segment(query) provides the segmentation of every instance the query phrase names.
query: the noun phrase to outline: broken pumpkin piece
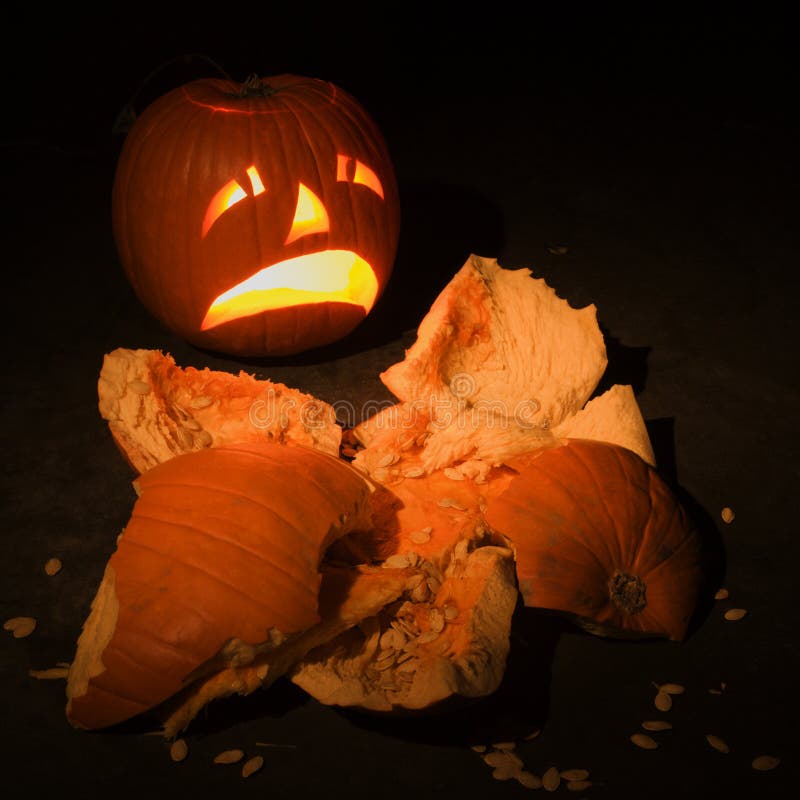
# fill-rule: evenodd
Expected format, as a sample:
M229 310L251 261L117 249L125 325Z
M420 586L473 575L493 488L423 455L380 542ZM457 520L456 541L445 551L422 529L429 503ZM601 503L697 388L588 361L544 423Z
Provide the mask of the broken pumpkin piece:
M502 535L514 551L521 592L526 605L565 613L590 632L610 636L650 636L682 640L695 610L703 578L699 533L685 510L655 469L627 448L599 442L572 439L563 446L543 451L508 464L519 473L489 505L485 520L495 535Z
M468 552L466 547L458 548L430 591L417 599L406 596L312 651L291 670L291 680L321 703L376 712L429 712L465 698L480 698L495 692L503 677L508 653L511 621L518 597L512 554L508 548L482 546Z
M179 367L171 356L155 350L119 348L105 355L98 382L99 410L120 450L134 469L140 473L179 454L240 442L293 443L338 455L341 433L332 406L314 397L279 383L259 379L242 371L237 375L207 368Z
M291 445L245 443L178 455L138 477L140 496L112 555L79 637L67 684L67 717L74 726L93 729L113 725L155 707L184 688L188 676L209 667L248 663L260 652L278 648L290 637L318 624L318 600L321 578L318 569L325 550L334 539L371 524L368 498L372 487L347 463L313 449Z

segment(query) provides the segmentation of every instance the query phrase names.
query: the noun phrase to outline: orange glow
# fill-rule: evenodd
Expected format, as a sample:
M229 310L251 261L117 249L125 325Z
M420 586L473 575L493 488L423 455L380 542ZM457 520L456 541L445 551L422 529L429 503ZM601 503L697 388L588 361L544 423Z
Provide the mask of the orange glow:
M231 180L220 189L214 196L208 206L202 226L202 236L204 238L216 220L226 211L234 205L247 197L246 193L236 180Z
M337 158L337 181L348 181L357 184L363 185L370 189L384 199L384 194L381 182L375 172L360 161L338 153ZM355 166L352 177L348 177L348 166L355 160Z
M256 196L264 192L265 188L262 182L259 174L255 166L251 165L246 171L250 180L253 191L253 195Z
M309 189L300 182L298 193L298 198L293 223L285 244L288 244L302 237L314 233L329 231L329 220L327 212L321 200Z
M313 303L338 302L361 306L367 314L374 304L378 293L378 282L370 264L352 251L344 250L327 250L286 260L265 268L218 296L211 305L201 325L201 330L207 330L233 320L270 310Z

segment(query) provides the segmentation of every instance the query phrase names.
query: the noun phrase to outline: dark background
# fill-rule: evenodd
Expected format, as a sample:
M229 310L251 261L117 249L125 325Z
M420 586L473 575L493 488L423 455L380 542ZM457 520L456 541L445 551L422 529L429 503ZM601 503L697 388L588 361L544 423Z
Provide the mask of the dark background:
M2 638L2 794L13 799L80 793L84 797L213 796L228 792L276 797L524 796L521 785L497 782L466 744L479 739L502 740L542 726L542 737L519 748L530 769L588 767L598 783L586 797L784 797L795 782L798 646L796 626L798 342L796 303L797 125L795 38L783 5L702 13L649 3L647 14L612 4L533 4L526 17L514 6L495 3L475 10L390 5L379 13L354 6L281 12L257 6L173 12L136 6L124 12L9 12L4 23L2 161L4 256L3 498L0 549L0 616L35 615L39 628L27 639ZM78 734L65 722L63 683L34 681L26 672L68 660L108 557L132 507L131 477L96 410L96 381L104 353L119 346L162 348L183 365L254 372L335 402L387 398L377 373L399 359L433 298L473 251L511 267L529 267L576 307L595 302L610 354L605 384L632 383L649 426L662 471L721 550L719 578L731 600L705 608L685 643L619 643L588 636L553 620L524 616L517 623L507 680L496 696L452 719L386 723L325 709L284 684L259 697L219 704L190 733L191 756L174 765L162 740L130 732ZM199 352L162 329L137 303L119 268L110 229L110 189L123 134L114 124L126 106L136 110L185 80L219 74L220 68L234 78L290 72L332 80L359 98L383 128L400 180L403 226L394 276L378 308L350 338L320 352L254 364ZM636 750L627 739L642 719L654 717L652 682L677 681L688 687L669 714L675 727L654 753ZM265 769L243 784L235 768L212 766L212 756L230 746L265 755ZM764 752L784 759L773 773L754 773L749 761ZM732 752L720 755L705 743L706 732L725 737ZM52 555L63 559L62 573L47 578L41 566ZM730 605L750 611L738 624L721 619ZM730 526L719 520L723 505L737 512ZM264 750L255 741L292 745ZM725 681L724 696L707 693Z

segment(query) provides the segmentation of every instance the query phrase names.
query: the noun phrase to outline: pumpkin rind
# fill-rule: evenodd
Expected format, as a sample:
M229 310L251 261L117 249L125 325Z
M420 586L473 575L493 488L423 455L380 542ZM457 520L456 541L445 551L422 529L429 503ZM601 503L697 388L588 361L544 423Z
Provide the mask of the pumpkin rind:
M285 355L327 344L345 336L364 319L366 309L340 301L313 302L252 314L203 330L203 325L213 301L257 272L301 256L329 251L351 252L371 265L379 297L393 269L399 230L399 197L393 166L382 133L362 105L347 92L322 80L281 74L259 82L272 91L243 93L240 83L217 79L199 79L173 90L146 107L128 134L119 157L112 193L112 223L120 262L139 299L165 326L198 347L241 356ZM292 238L290 234L302 184L325 208L330 227ZM225 186L237 186L243 201L232 204L208 226L209 205ZM366 168L379 178L382 197L367 180L356 181L355 164Z
M585 440L569 440L561 446L530 455L508 464L519 472L501 495L491 502L485 516L491 529L507 538L514 548L520 588L526 605L567 613L592 632L614 636L635 635L683 639L697 602L702 576L699 534L679 501L654 468L625 447Z
M241 444L184 454L159 465L138 478L139 499L107 565L105 577L82 631L68 682L68 717L74 726L96 728L115 724L157 705L184 688L187 677L218 654L229 642L241 643L241 650L309 629L318 622L319 563L328 545L337 537L370 525L369 486L351 467L329 455L297 446Z

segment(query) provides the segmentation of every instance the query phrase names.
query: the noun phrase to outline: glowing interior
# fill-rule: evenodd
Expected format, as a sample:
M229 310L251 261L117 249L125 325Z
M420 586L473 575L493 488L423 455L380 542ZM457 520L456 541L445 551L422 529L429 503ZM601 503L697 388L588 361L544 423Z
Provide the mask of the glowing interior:
M246 172L250 180L254 196L257 196L265 191L265 187L255 166L253 165L247 168Z
M202 235L204 238L214 223L223 213L248 196L236 180L231 180L222 187L214 196L209 204L203 221L202 230Z
M328 302L338 302L361 306L367 314L374 304L378 293L377 278L369 263L350 250L327 250L285 260L263 269L220 295L213 301L201 325L201 330L207 330L233 320L271 310L299 305Z
M360 161L345 155L337 154L337 181L346 181L365 186L377 194L383 199L384 195L382 185L376 173ZM353 161L355 165L353 169L352 176L348 176L348 169Z
M297 204L291 229L284 244L288 244L302 237L314 233L329 231L329 220L327 212L321 200L310 189L300 182L299 187Z

